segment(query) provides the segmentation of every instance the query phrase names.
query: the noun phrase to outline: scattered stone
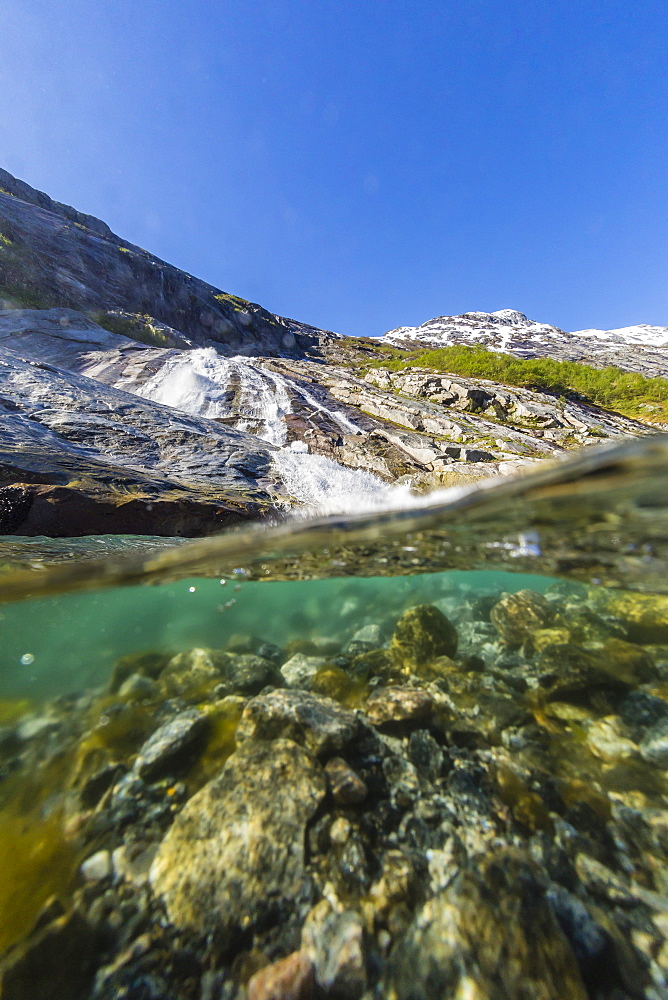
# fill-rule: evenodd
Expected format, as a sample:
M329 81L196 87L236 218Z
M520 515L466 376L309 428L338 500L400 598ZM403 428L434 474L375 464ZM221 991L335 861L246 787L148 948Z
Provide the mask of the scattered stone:
M432 698L423 690L400 687L385 687L375 691L370 695L366 705L366 714L374 726L381 726L388 723L397 723L423 720L431 715L433 704Z
M324 657L310 656L301 653L297 653L281 666L280 671L288 687L293 688L308 689L314 677L328 662Z
M198 710L188 709L158 728L142 746L136 759L133 768L134 774L145 780L153 780L162 775L182 768L193 759L201 745L209 725L207 716Z
M639 749L633 741L625 737L620 730L619 719L615 716L608 716L593 721L588 728L586 738L587 744L595 755L603 760L612 761L629 759L635 757ZM668 761L668 729L666 739L666 752Z
M521 646L535 631L544 629L550 626L554 618L554 607L543 595L527 589L511 594L505 594L497 604L491 609L490 618L502 639L511 646Z
M120 846L113 851L111 857L114 876L118 879L122 879L139 888L147 883L151 866L158 849L159 844L133 841L129 844Z
M309 1000L313 997L314 973L312 961L303 951L298 951L262 969L253 975L249 981L247 991L247 1000Z
M154 891L163 898L171 921L177 926L207 933L218 929L224 936L235 930L248 929L268 919L278 920L295 905L307 882L304 860L304 827L325 795L326 783L322 769L305 750L287 739L268 741L247 741L228 759L220 776L209 782L187 802L163 840L152 867L150 878Z
M88 858L81 864L80 869L81 873L85 880L90 881L100 881L110 876L112 872L112 866L111 855L108 850L100 850Z
M361 732L361 722L354 713L343 708L332 699L308 692L288 690L274 690L257 696L246 705L237 729L237 743L250 739L272 740L280 736L303 745L319 757L338 753Z
M432 605L421 605L410 609L400 618L396 625L390 646L390 652L395 662L405 671L409 672L440 656L452 657L456 654L458 638L456 628L439 609Z
M640 754L644 760L660 768L668 769L668 717L664 717L647 729L639 745Z
M344 805L360 803L368 796L368 790L366 784L346 762L340 757L330 758L325 767L325 771L333 799L338 804Z
M302 929L302 949L314 965L317 985L329 996L342 1000L360 1000L366 989L367 979L364 952L364 926L359 914L352 910L345 910L341 913L335 912L328 900L322 900L309 913Z
M633 691L619 704L619 713L622 720L629 730L632 738L637 742L641 741L647 730L663 719L668 718L668 702L663 699L642 691Z
M384 987L387 1000L441 1000L445 997L478 998L486 1000L523 1000L528 997L539 997L543 1000L587 1000L587 995L574 954L546 899L536 867L528 858L510 851L497 850L488 855L479 868L462 872L447 889L426 903L405 936L390 955Z

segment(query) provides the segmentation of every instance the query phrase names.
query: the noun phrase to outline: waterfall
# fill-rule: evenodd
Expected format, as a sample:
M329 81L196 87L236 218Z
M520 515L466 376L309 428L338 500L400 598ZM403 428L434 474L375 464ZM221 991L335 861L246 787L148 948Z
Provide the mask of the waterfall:
M274 457L274 465L288 493L304 504L309 513L346 513L379 507L402 505L409 500L408 488L393 488L372 473L348 468L323 455L309 454L305 443L294 441L292 447L286 446L287 434L285 416L292 412L290 393L300 396L313 410L328 415L346 433L360 433L359 428L344 414L323 405L300 384L268 370L244 357L222 357L211 347L184 352L173 357L136 392L142 396L195 415L227 421L238 429L249 432L279 448Z
M142 396L195 415L232 422L237 429L252 433L264 440L279 447L285 444L288 432L283 417L292 411L286 380L273 372L267 371L243 357L226 358L217 354L214 348L201 348L173 357L137 391Z

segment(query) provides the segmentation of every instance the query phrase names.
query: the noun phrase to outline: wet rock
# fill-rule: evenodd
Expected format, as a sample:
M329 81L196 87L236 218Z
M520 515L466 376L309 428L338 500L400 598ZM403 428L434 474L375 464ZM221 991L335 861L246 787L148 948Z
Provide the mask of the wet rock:
M384 759L382 766L383 771L390 793L390 800L395 807L401 810L408 809L418 798L420 794L420 784L416 768L403 757L391 755Z
M641 741L646 731L660 721L668 718L668 703L663 699L642 691L633 691L619 704L619 713L622 720L629 730L631 737L637 742Z
M593 720L587 731L586 742L594 755L606 761L613 761L629 759L637 755L638 749L635 743L626 737L619 724L619 720L615 715ZM666 746L668 759L668 730Z
M205 648L195 648L176 655L170 659L160 677L161 686L169 696L196 694L200 696L213 689L215 685L226 679L231 659L230 655L222 651Z
M543 595L524 588L515 594L505 594L490 612L490 618L502 639L511 646L518 646L525 642L535 631L544 629L552 623L554 616L554 607Z
M660 768L668 769L668 717L664 717L647 729L639 745L640 754L644 760Z
M618 669L602 651L585 649L571 643L545 646L538 659L540 682L549 700L564 701L590 693L597 690L605 691L621 696L637 681L628 669Z
M389 961L384 994L390 1000L441 1000L445 997L469 997L487 1000L524 1000L528 997L539 997L543 1000L586 1000L587 996L574 954L546 899L535 867L527 858L509 851L496 851L488 856L477 871L472 869L461 873L449 887L425 904L404 938L395 948Z
M112 872L111 854L106 850L102 850L97 852L88 858L81 864L80 869L83 878L88 881L100 881L110 876Z
M247 991L247 1000L309 1000L313 997L314 973L312 961L303 951L298 951L262 969L253 975L249 981Z
M157 679L174 654L150 650L137 653L131 653L116 660L113 667L109 687L110 692L114 693L119 690L121 686L131 675L136 674L147 677L152 680Z
M323 900L310 911L302 929L302 949L310 959L315 969L317 983L327 996L341 1000L360 1000L366 988L367 980L364 951L364 928L359 914L352 910L345 910L341 913L335 912L328 900Z
M288 687L293 688L308 689L315 675L324 667L327 662L325 658L297 653L281 666L280 671L284 680Z
M81 1000L92 980L97 942L95 933L89 922L79 913L75 911L53 921L11 950L4 959L0 968L0 999L5 1000Z
M433 701L427 692L417 688L413 689L402 687L385 687L377 690L370 695L366 705L366 714L374 726L382 726L388 723L399 723L411 721L419 721L429 717L433 706Z
M143 841L133 841L128 844L120 846L113 851L111 857L114 876L118 879L125 880L137 888L141 887L147 883L151 866L157 852L159 844L153 842L147 843Z
M238 743L251 739L270 740L280 736L301 744L318 756L337 754L361 732L361 722L354 713L343 708L332 699L305 691L275 690L257 696L246 705L237 729L236 737Z
M390 645L390 652L395 662L405 671L410 671L440 656L452 657L456 654L458 638L456 628L439 609L432 605L420 605L408 610L398 621Z
M16 730L16 734L21 741L29 741L39 737L43 736L48 732L57 728L59 724L58 720L47 716L30 717L20 724Z
M121 698L125 698L133 700L140 700L150 697L155 691L155 683L145 675L134 673L129 676L123 683L119 689L118 693Z
M608 598L606 610L623 622L630 640L642 643L662 643L668 641L668 597L661 595L652 595L636 593L628 593Z
M428 730L421 729L411 733L409 741L408 752L409 758L420 774L430 781L436 780L441 774L444 763L444 752Z
M225 693L238 693L246 695L253 695L258 693L269 684L282 685L282 679L274 663L258 655L248 654L234 656L226 668Z
M142 746L136 759L133 768L134 774L145 780L152 780L168 772L181 768L190 762L201 746L209 725L207 715L194 709L188 709L158 728Z
M552 885L545 896L554 912L560 926L570 943L584 979L587 983L595 980L604 981L607 977L606 973L611 966L614 975L614 957L609 936L595 920L581 900L560 885Z
M150 878L154 891L164 900L171 921L179 927L189 927L204 933L220 931L224 937L235 930L248 929L270 918L279 920L291 911L307 883L304 859L304 834L306 824L325 795L326 783L322 769L304 749L286 739L245 743L228 759L220 776L209 782L189 800L164 838L152 867Z
M325 767L325 771L333 799L338 804L343 805L360 803L368 796L368 790L366 784L346 762L340 757L330 758Z

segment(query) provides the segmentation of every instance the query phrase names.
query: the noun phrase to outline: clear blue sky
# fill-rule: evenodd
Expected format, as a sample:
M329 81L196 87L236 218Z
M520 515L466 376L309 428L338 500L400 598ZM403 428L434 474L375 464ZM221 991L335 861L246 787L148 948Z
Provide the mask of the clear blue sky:
M185 270L277 312L352 335L378 334L398 325L417 324L439 314L511 307L566 329L668 322L668 0L174 0L2 0L0 7L0 164L57 199L101 217L117 232Z

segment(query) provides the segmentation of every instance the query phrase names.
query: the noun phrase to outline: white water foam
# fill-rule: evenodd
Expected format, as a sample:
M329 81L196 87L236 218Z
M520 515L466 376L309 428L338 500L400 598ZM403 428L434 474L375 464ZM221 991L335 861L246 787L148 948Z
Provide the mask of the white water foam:
M287 430L284 418L291 410L287 381L280 376L251 363L246 357L223 358L212 348L202 348L173 357L149 380L137 391L140 395L195 415L232 421L237 429L247 431L276 446L285 445Z
M277 447L274 464L288 494L304 504L304 515L360 512L367 510L410 505L411 491L407 486L393 487L372 473L348 468L325 456L308 453L306 442L294 442L286 448L287 429L284 417L291 412L290 392L299 395L312 409L328 415L347 433L360 433L360 429L340 411L331 410L321 404L300 384L263 368L244 357L222 357L211 347L181 353L172 358L138 390L140 395L191 414L228 421L238 429L249 432Z

